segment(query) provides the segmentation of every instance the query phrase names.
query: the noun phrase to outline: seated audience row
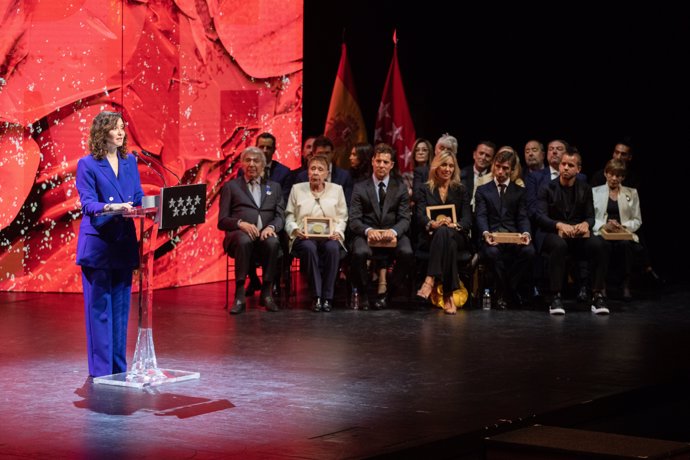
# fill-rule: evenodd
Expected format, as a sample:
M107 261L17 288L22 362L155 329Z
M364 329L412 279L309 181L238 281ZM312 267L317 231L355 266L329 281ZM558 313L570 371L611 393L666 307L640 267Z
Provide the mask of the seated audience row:
M388 144L354 146L350 156L352 172L333 166L333 143L323 135L313 140L313 151L309 153L305 142L305 165L290 174L277 176L274 171L284 172L272 157L276 139L266 132L256 140L269 146L247 148L241 155L242 172L222 189L218 228L226 231L224 250L235 259L235 298L230 313L237 314L246 308L245 278L259 262L263 267L260 301L270 312L278 309L270 291L277 274L281 245L278 235L284 230L283 256L298 256L307 273L315 311L331 311L340 262L349 253L349 281L361 294L361 308L369 309L369 260L380 256L393 266L392 288L378 292L373 308L387 308L392 290L414 280L415 255L425 254L424 277L417 294L425 300L438 291L445 313L454 314L460 306L454 294L461 286L458 268L461 253L469 253L486 262L494 276L495 305L502 309L520 302L520 286L533 282L536 293L546 267L550 297L549 312L556 315L565 313L562 295L568 263L572 258L577 269L578 300L591 300L591 311L597 314L609 314L605 285L610 254L622 254L624 273L623 298L630 299L629 282L634 255L642 250L636 234L641 224L637 190L620 185L627 171L623 160L613 159L605 167L606 184L592 188L581 173L582 158L578 150L559 139L549 143L547 153L548 167L538 168L545 151L538 141L529 141L525 147L526 169L523 182L519 158L512 146L498 148L488 140L480 142L473 153L474 164L460 170L457 159L457 140L448 134L441 137L432 152L430 142L420 139L415 144L415 166L412 184L397 172L395 151ZM612 238L611 234L631 234L630 239Z

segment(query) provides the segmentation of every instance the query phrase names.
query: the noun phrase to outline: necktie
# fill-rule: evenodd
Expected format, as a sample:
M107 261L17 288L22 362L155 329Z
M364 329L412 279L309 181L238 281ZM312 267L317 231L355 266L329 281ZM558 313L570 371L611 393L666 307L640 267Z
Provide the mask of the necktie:
M260 209L261 205L261 197L260 186L257 180L253 180L249 182L250 186L250 191L255 202L255 203ZM257 221L257 228L262 230L262 222L260 212Z
M379 189L378 193L379 199L379 203L380 209L383 209L383 206L386 194L385 188L385 184L383 182L379 182Z
M270 179L271 169L270 171L270 166L267 165L264 169L264 176L265 180L269 180Z
M498 184L499 190L499 197L502 199L504 195L506 188L506 184L500 183L502 184Z

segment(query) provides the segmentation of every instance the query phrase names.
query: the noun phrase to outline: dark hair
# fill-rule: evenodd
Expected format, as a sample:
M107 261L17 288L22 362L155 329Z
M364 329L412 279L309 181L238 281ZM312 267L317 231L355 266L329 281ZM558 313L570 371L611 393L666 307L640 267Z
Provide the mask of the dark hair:
M494 142L487 140L483 140L477 143L477 147L481 145L484 145L490 148L494 151L496 151L496 145Z
M271 139L274 148L276 147L277 143L276 144L276 139L274 135L268 132L263 132L257 136L256 143L258 146L258 140L261 139Z
M358 143L353 146L354 150L359 162L358 166L350 168L351 178L355 181L369 177L372 172L371 167L372 169L371 163L374 151L374 147L368 143Z
M316 138L313 145L313 151L317 151L317 147L330 147L331 150L334 150L334 145L330 138L327 137L323 135L321 135Z
M428 151L428 156L425 165L429 166L431 162L435 153L434 147L432 145L430 141L424 138L419 138L415 140L412 148L413 166L416 166L416 161L414 158L416 149L419 144L426 144Z
M563 155L566 155L575 157L577 162L578 166L582 167L582 157L580 153L578 148L572 145L566 145L566 149Z
M109 131L115 128L119 120L125 121L120 112L102 111L93 120L89 137L88 146L92 156L97 159L105 158L108 152L107 147L107 139L109 135ZM119 157L123 159L127 157L127 135L125 134L122 146L117 148Z

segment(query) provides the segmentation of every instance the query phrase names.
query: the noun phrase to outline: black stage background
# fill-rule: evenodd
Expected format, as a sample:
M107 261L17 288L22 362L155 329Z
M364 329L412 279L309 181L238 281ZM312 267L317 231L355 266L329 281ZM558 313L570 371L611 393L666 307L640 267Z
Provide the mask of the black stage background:
M657 269L667 277L679 277L688 273L687 266L678 271L678 256L687 257L680 220L683 209L674 204L686 183L685 164L690 101L685 69L690 43L690 16L678 6L670 7L657 2L637 8L621 2L598 7L580 4L529 5L522 2L508 6L490 2L481 5L435 1L407 3L391 1L337 3L305 0L304 69L304 135L322 133L340 55L340 45L344 33L360 103L371 138L377 109L393 51L392 33L397 27L400 68L418 136L435 141L444 131L455 135L460 141L459 160L462 166L469 164L475 142L487 138L500 145L511 144L521 152L527 139L536 138L545 143L559 137L577 146L583 154L583 172L590 174L604 166L617 140L630 135L634 145L634 167L642 177L641 196L644 225ZM678 243L671 252L667 249L670 230Z

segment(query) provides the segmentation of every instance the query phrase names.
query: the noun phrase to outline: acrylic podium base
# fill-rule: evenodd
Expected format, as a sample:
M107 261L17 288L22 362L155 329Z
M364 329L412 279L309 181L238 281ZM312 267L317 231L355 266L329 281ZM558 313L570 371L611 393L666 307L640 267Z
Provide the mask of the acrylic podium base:
M148 386L156 386L200 378L200 373L187 371L164 369L158 368L153 342L152 331L150 328L139 328L133 363L130 371L121 373L98 377L93 380L95 384L104 384L140 388Z
M178 382L200 378L200 372L193 372L177 370L163 369L158 368L156 369L151 369L145 374L130 372L115 374L94 378L93 382L96 384L103 384L139 388L158 386L165 384Z

